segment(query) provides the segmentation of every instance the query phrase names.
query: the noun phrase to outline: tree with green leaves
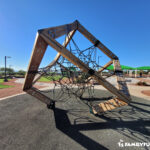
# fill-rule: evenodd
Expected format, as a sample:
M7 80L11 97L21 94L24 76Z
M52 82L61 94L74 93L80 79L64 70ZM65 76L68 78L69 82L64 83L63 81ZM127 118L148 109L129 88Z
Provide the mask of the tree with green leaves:
M16 73L20 75L25 75L26 73L26 71L22 70L20 70Z
M15 73L14 69L10 68L6 68L7 75L13 75ZM0 75L4 75L5 73L5 68L3 67L1 68L0 69Z

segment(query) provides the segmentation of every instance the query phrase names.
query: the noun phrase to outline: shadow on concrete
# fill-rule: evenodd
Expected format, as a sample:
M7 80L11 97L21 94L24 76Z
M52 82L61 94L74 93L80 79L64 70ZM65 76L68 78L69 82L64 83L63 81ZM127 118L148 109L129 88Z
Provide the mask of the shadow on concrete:
M63 132L63 133L67 135L81 145L85 148L88 149L93 149L108 150L107 148L101 145L95 141L90 138L86 136L81 133L80 134L80 130L82 130L83 126L81 125L72 125L67 115L67 111L57 108L54 111L55 120L56 126L56 128ZM86 129L87 129L87 127L83 128ZM85 126L87 125L85 124L84 124ZM94 127L93 124L92 127Z
M14 150L19 149L38 149L36 150L44 149L48 150L49 149L93 149L91 150L98 149L105 150L110 149L114 150L119 149L118 145L119 139L121 139L127 142L144 142L149 143L150 139L150 101L140 98L136 97L132 97L132 101L129 106L126 106L115 109L113 111L107 112L102 116L95 116L90 114L88 106L82 103L82 101L77 100L76 97L68 97L69 100L62 102L60 101L56 103L56 109L52 111L53 110L47 110L45 105L36 99L26 94L10 98L0 102L0 149L10 149ZM106 97L111 96L109 92L104 91L100 90L95 90L96 97L100 97L100 103L101 101L101 97ZM148 149L150 147L141 147L144 149ZM67 93L63 98L67 97ZM94 101L97 103L97 99ZM133 147L129 148L129 149L133 149Z
M88 149L107 149L107 148L88 137L82 134L80 131L94 130L111 129L112 129L129 138L137 142L145 142L150 141L150 113L149 109L150 103L149 101L140 99L136 97L133 97L133 101L131 102L129 106L122 107L113 111L112 111L100 116L94 117L94 120L96 117L96 122L92 119L88 117L83 117L81 114L80 116L81 110L74 109L68 110L64 110L57 108L54 111L54 112L56 127L58 129L62 132L67 135L85 148ZM68 113L75 116L74 122L72 125L68 117ZM102 119L106 122L97 122L97 119ZM82 123L84 118L86 120L85 122L87 123ZM147 147L144 148L147 149ZM79 121L82 120L81 122Z

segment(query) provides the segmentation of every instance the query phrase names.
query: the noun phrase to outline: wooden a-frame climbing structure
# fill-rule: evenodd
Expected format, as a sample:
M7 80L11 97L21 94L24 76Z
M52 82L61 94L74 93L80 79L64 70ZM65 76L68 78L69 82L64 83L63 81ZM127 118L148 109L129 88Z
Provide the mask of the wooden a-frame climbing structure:
M35 41L30 61L26 75L23 90L29 94L35 97L41 101L49 105L53 104L53 99L50 98L43 94L32 85L40 78L42 74L37 74L38 69L43 57L48 45L55 49L58 53L55 58L47 67L47 69L52 67L57 61L60 57L61 55L84 72L87 73L93 78L101 85L109 91L114 95L117 97L115 98L101 103L92 107L94 115L95 114L99 114L99 113L111 110L121 106L127 105L131 100L127 85L126 84L120 64L118 57L97 39L86 29L76 20L73 23L55 27L38 30ZM69 43L74 34L77 30L82 34L93 44L106 55L112 60L110 61L106 64L99 70L98 71L94 70L88 66L82 61L73 54L66 48L68 43ZM112 63L114 66L114 70L115 74L117 77L118 88L117 88L110 83L105 79L102 77L100 73L106 68L111 65ZM68 35L65 40L64 44L62 45L58 42L55 39L64 35L66 34Z

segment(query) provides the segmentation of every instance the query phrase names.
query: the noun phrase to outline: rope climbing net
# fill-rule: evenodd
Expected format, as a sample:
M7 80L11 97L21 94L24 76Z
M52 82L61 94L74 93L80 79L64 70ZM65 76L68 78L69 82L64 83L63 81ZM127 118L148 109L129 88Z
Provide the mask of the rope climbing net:
M95 87L96 89L95 83L99 84L111 93L114 97L110 100L104 101L92 106L92 112L95 114L99 114L107 111L112 110L118 107L124 106L129 104L131 100L130 94L126 83L120 63L119 58L110 50L95 37L83 26L77 20L72 23L59 26L42 29L38 30L38 33L36 37L34 46L24 83L23 90L34 97L46 104L47 104L48 108L55 108L55 101L61 100L65 99L64 94L68 98L73 95L83 100L87 92L84 91L88 90L89 95L84 99L88 102L88 98L94 97L95 92L96 94ZM56 50L58 53L52 62L47 66L43 68L38 69L48 46L49 46ZM85 49L80 49L73 38L75 33L79 31L88 41L95 44ZM41 77L42 75L54 84L47 84L51 87L50 90L45 92L41 91L34 86L33 86ZM117 84L112 84L111 81L104 79L113 75L115 75ZM107 69L113 63L113 72L106 75L103 71ZM59 38L66 35L65 42L62 44L56 40ZM108 63L103 64L100 53L107 57L104 61ZM53 95L47 96L50 91ZM99 94L98 98L102 96ZM98 64L104 65L103 67ZM98 54L97 49L99 49ZM106 60L111 59L108 61Z
M88 95L87 94L88 101L84 102L89 105L88 106L92 107L92 102L88 100L91 98L94 98L94 86L96 82L89 74L84 72L74 65L72 63L62 56L60 56L60 57L53 66L49 68L45 67L38 70L38 74L40 74L53 83L51 89L46 91L40 91L44 93L49 93L51 94L51 98L55 101L67 101L72 94L81 100L83 100L83 96L85 91L87 91ZM98 70L103 67L99 65L100 58L101 56L97 54L97 46L93 45L85 49L81 50L78 46L73 38L72 38L70 42L68 43L68 47L69 51L77 57L89 67L95 70Z

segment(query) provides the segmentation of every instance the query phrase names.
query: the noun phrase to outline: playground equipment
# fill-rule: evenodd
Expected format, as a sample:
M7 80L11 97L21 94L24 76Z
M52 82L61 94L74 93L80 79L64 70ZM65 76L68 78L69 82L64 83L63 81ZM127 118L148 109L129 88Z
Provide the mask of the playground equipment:
M126 105L131 101L130 95L123 74L118 57L105 46L88 31L76 20L76 21L70 24L39 30L38 31L34 45L33 50L28 68L28 70L26 74L25 81L23 88L24 91L40 100L41 101L47 104L48 108L55 108L55 101L62 98L63 93L67 93L68 95L72 94L81 99L86 89L89 91L89 97L93 96L95 82L101 85L113 94L115 97L108 100L95 105L89 104L94 114L100 114L106 111L112 110L118 107ZM42 75L53 81L54 85L53 91L53 96L49 97L33 86L41 77ZM39 66L46 50L48 45L55 49L58 53L52 62L47 66L43 68L39 68ZM93 45L83 50L79 49L76 43L73 39L73 37L76 31L78 31L86 37ZM112 64L114 65L114 71L112 75L116 76L118 85L118 88L111 84L101 74L104 70L108 70L106 68ZM100 49L106 56L110 58L110 61L103 66L101 66L99 62L99 58L98 53ZM64 35L66 35L63 45L56 41L56 39ZM57 93L55 89L60 89L61 87L61 92ZM71 41L74 46L74 50L71 46Z

